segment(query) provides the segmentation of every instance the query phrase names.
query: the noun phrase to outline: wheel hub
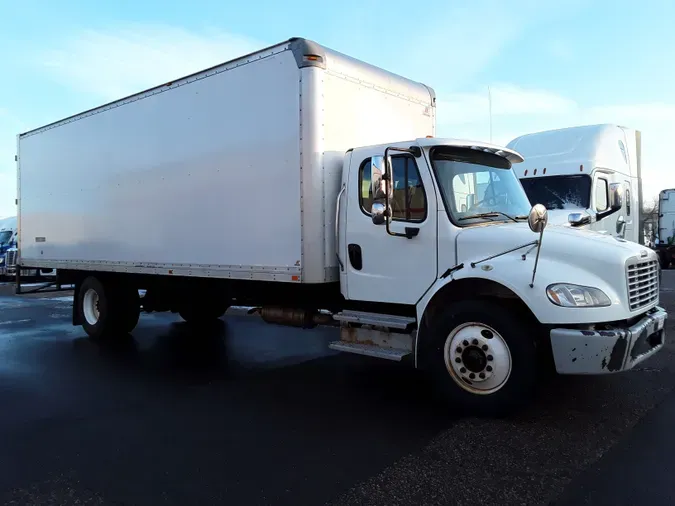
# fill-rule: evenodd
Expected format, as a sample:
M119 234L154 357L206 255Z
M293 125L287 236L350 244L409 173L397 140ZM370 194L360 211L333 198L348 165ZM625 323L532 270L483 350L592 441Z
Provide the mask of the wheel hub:
M445 342L445 360L447 369L454 381L464 389L477 394L486 394L495 392L503 386L510 375L511 369L511 358L510 351L506 342L498 332L484 324L471 322L459 326L452 331Z
M83 307L82 307L85 319L89 325L96 325L100 317L99 296L97 292L93 289L88 289L84 295L83 302Z
M468 370L474 373L479 373L484 370L488 363L486 353L476 346L470 346L462 351L461 358L463 363Z

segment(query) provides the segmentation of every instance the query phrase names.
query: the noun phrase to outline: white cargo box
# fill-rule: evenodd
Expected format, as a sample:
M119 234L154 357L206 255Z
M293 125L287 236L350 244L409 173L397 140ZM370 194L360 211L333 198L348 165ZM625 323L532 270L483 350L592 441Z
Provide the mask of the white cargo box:
M20 261L23 266L36 267L318 283L338 280L334 243L335 207L345 151L353 147L422 137L435 134L435 96L430 88L302 39L292 39L264 50L28 132L18 136L18 190Z

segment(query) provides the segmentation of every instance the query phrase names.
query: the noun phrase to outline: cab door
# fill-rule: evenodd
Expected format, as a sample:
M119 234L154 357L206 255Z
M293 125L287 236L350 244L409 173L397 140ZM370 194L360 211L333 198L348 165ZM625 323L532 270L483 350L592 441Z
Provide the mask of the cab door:
M371 176L372 153L357 151L352 154L346 198L345 234L344 267L346 274L346 297L351 300L411 304L415 304L435 281L437 277L437 209L435 192L430 171L423 156L416 157L408 153L395 153L391 158L393 195L391 199L392 219L389 230L393 233L405 234L405 229L417 229L417 234L411 238L389 235L384 224L374 224L371 214L373 199Z

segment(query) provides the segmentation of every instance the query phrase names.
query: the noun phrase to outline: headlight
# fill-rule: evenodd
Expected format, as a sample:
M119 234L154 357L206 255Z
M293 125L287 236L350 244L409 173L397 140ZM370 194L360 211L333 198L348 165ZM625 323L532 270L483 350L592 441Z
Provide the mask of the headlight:
M603 292L597 288L568 284L553 284L548 287L546 291L550 301L556 305L564 307L597 307L610 306L611 302L608 296Z

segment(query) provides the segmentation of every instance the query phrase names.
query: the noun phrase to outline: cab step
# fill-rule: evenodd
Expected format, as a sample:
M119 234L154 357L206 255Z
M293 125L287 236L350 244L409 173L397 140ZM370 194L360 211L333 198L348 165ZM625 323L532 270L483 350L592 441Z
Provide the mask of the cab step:
M345 310L333 315L334 319L344 323L356 323L364 325L369 325L404 330L414 327L417 319L409 317L394 315L390 315L349 310Z
M350 343L342 341L336 341L329 343L329 348L337 351L351 353L368 356L400 362L407 356L412 355L411 351L391 348L385 348L373 345L354 343Z

